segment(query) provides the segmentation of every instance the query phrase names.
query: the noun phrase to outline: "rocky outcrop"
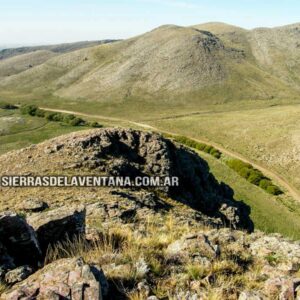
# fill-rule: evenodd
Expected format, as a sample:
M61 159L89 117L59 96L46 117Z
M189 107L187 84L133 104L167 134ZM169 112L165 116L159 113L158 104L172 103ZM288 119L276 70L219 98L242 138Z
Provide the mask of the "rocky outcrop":
M0 279L9 286L0 299L10 300L19 299L73 299L125 299L137 297L141 299L162 299L167 296L176 299L207 299L212 295L218 299L274 299L278 294L282 300L296 299L299 295L300 244L284 238L276 234L270 235L257 231L250 234L235 228L252 229L248 206L234 200L232 190L224 184L219 184L209 171L207 164L192 151L176 145L158 135L131 130L107 129L73 134L6 156L11 172L17 174L20 167L25 174L47 174L64 170L74 175L74 167L81 174L88 172L94 175L121 175L170 176L178 176L180 187L163 187L158 190L145 188L67 188L41 189L23 190L21 196L18 190L6 189L7 194L13 195L14 206L20 213L7 212L0 214ZM14 166L10 163L13 154L18 156L18 165ZM75 259L79 256L85 257L86 261ZM48 246L52 248L45 260ZM58 257L62 259L43 265ZM45 203L50 206L46 210ZM59 248L54 246L60 242ZM110 283L109 288L105 276Z
M32 274L33 273L33 269L30 266L26 265L17 268L6 273L5 278L5 282L9 284L14 284L22 281Z
M49 245L54 245L58 242L63 241L67 239L72 240L74 236L78 236L82 235L85 231L85 209L83 206L79 207L71 207L65 206L60 208L55 209L45 212L33 215L27 218L28 223L33 227L35 231L41 248L43 253L45 253Z
M156 191L167 197L174 199L191 207L211 217L219 218L223 224L236 228L242 228L252 231L253 225L249 216L250 210L244 203L235 200L231 188L222 183L218 182L210 172L209 167L205 161L192 151L185 147L179 146L158 134L126 129L100 129L91 131L75 133L49 141L40 145L23 150L18 156L19 166L22 166L22 172L28 172L39 175L47 174L51 171L64 173L69 171L86 172L99 175L128 176L132 178L137 176L160 177L178 177L180 186L167 186L155 187ZM150 192L148 187L139 187L138 189ZM17 168L14 172L20 172ZM27 160L30 155L31 159Z
M5 212L0 215L0 240L2 253L0 259L5 266L8 260L11 260L11 263L17 266L28 264L36 266L41 262L41 251L37 239L36 234L32 227L28 225L25 219L15 213L11 212Z
M39 212L43 211L48 208L48 204L45 202L41 200L37 199L25 199L20 205L19 204L17 208L22 211L27 212Z
M85 207L74 207L70 206L32 215L26 219L12 212L6 212L1 214L0 219L0 276L2 280L8 284L14 284L25 279L38 268L42 266L47 248L51 245L68 240L72 241L72 237L84 235L85 229Z
M203 234L198 234L192 235L185 236L169 245L166 252L169 257L177 257L181 258L189 256L195 258L199 257L201 258L205 257L212 258L216 258L219 254L219 249L218 245L213 245L209 240L207 236Z
M22 300L38 299L57 300L55 299L77 300L102 300L104 295L108 293L108 284L101 269L97 266L87 264L81 259L64 259L56 261L48 265L18 285L15 285L13 289L3 294L0 299L7 300L24 299Z

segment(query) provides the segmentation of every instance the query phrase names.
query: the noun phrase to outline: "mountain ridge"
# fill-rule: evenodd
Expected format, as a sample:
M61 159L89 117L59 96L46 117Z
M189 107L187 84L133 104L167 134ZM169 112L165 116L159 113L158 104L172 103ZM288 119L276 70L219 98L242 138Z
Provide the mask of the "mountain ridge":
M285 98L298 99L298 94L300 87L300 66L298 62L300 57L300 47L298 41L300 33L297 23L269 29L260 28L252 30L247 30L231 25L220 23L208 23L187 27L172 25L164 25L146 33L123 41L90 47L58 55L49 59L34 67L9 77L5 76L3 61L0 65L0 86L5 91L15 90L20 94L25 92L34 95L51 95L66 99L116 103L130 99L147 99L151 101L167 101L171 103L185 99L189 99L199 104L206 101L211 102L219 101L223 102L250 99L281 99Z

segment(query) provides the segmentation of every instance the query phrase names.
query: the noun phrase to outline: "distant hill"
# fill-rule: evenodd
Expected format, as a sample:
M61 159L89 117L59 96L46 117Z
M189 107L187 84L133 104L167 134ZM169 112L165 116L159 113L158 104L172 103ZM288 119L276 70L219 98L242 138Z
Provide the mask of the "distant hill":
M0 63L0 90L37 95L53 95L68 99L119 102L124 100L139 101L145 99L152 101L174 102L179 101L200 103L205 102L222 102L252 99L294 99L298 97L300 86L300 23L281 27L248 30L222 23L208 23L189 27L166 25L131 39L103 45L92 44L71 53L69 49L82 48L83 44L54 46L42 49L56 54L48 56L45 52L37 54L37 63L34 63L34 57L22 57L33 66L29 68L18 68L22 71L8 71L11 66L16 64L12 57Z
M14 56L42 50L49 51L56 53L64 53L88 47L114 42L116 40L102 40L98 41L85 41L72 43L68 43L53 45L38 46L28 47L9 48L5 48L0 46L0 60L6 59Z

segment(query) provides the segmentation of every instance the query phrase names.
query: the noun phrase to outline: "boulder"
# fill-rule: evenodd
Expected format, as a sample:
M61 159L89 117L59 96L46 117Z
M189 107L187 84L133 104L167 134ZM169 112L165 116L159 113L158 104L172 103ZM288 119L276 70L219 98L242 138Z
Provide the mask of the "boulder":
M0 238L2 245L2 251L0 259L7 261L11 258L16 266L29 265L36 266L40 264L41 258L41 252L36 235L32 227L28 225L25 219L15 213L11 212L5 212L0 215Z
M48 208L48 204L45 202L41 200L37 199L30 199L32 198L24 200L19 206L18 204L18 209L19 209L26 212L39 212L43 211Z
M293 279L286 277L278 277L276 278L268 279L265 283L265 291L268 296L272 299L272 297L278 297L279 300L291 300L296 298L300 284L300 279Z
M183 258L187 256L191 256L195 259L202 257L216 258L219 254L219 250L217 245L212 245L210 241L206 235L202 234L196 234L194 235L188 235L174 242L169 245L166 251L167 256L172 257L179 257Z
M27 221L34 229L36 231L37 237L43 253L45 253L49 245L53 245L58 242L62 242L67 239L71 239L77 236L84 234L85 230L85 208L82 206L77 207L77 206L65 206L63 207L44 212L30 216Z
M33 269L30 266L26 265L17 268L6 273L5 278L5 282L9 284L14 284L22 281L32 274L33 273Z
M62 259L54 262L46 266L22 282L16 285L10 290L4 293L0 298L2 300L11 300L20 299L24 300L39 299L43 299L52 300L56 299L75 300L102 300L104 295L106 295L108 291L108 284L102 271L98 266L88 265L80 258L78 259L75 258L71 259Z

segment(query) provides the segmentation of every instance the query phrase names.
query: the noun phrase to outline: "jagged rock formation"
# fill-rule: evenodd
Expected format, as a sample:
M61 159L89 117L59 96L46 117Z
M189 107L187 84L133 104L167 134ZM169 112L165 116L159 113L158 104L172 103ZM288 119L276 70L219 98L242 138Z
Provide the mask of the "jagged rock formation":
M137 176L170 177L175 176L179 178L179 187L163 187L158 189L165 195L190 206L208 215L219 219L223 222L236 228L244 228L251 231L253 226L249 217L249 210L244 203L234 201L232 190L224 184L219 184L210 172L207 163L189 149L178 146L157 134L131 130L117 129L101 129L88 132L72 134L68 136L61 137L32 148L2 158L8 161L14 159L14 155L18 155L19 164L18 170L10 169L9 173L23 173L27 171L40 175L51 170L56 173L62 170L74 169L91 171L98 175L129 176L133 178ZM5 163L0 170L5 168ZM29 152L31 158L28 160Z
M170 298L179 299L207 299L213 296L217 299L275 299L290 300L300 296L298 273L300 266L300 243L286 239L276 234L268 235L257 231L250 233L233 229L238 227L252 231L248 208L234 200L231 189L217 182L210 173L206 163L190 150L176 145L157 134L121 129L103 129L71 134L19 151L12 152L0 157L0 174L23 174L40 175L53 174L126 175L179 176L180 187L163 188L158 191L145 188L57 188L49 189L29 188L17 189L0 187L2 209L17 209L16 213L7 211L0 214L0 278L7 286L1 290L0 300L65 299L99 300L104 299L127 299L131 297L152 300ZM222 228L227 222L228 228Z
M20 284L16 286L10 291L3 294L1 299L9 300L22 299L45 299L49 300L66 299L102 300L106 292L107 294L107 282L100 268L96 266L90 266L84 263L83 259L67 259L63 260L60 260L48 265Z

